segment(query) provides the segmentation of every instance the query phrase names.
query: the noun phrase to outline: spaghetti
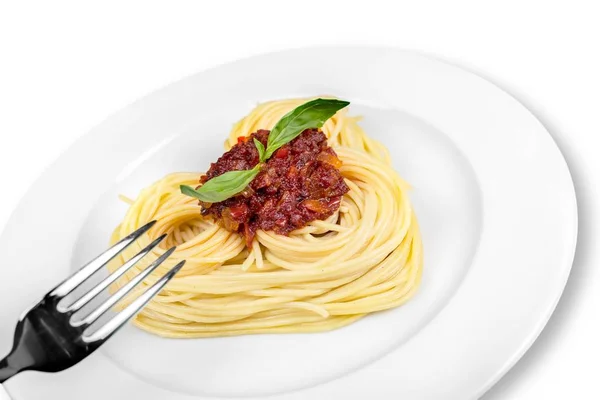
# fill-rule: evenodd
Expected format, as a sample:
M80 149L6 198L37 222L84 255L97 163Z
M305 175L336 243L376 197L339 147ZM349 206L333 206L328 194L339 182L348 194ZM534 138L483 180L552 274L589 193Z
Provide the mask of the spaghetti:
M125 217L110 239L113 243L152 219L158 221L150 231L122 254L113 267L131 257L158 236L168 233L167 239L126 275L121 285L174 245L178 250L146 280L145 285L151 285L176 263L185 259L187 264L157 297L134 319L135 326L164 337L184 338L266 333L309 332L330 330L347 325L370 313L399 306L411 298L419 285L423 260L422 245L416 219L407 195L407 186L392 168L390 155L382 144L368 137L357 123L358 119L341 110L326 122L322 129L342 163L339 169L350 190L343 196L339 210L325 220L315 220L285 236L269 231L257 231L251 246L247 247L243 237L201 216L197 201L180 193L180 185L197 185L200 173L176 173L167 176L141 191L135 200L124 199L131 204ZM286 113L306 100L296 99L262 103L234 126L225 144L227 151L236 144L239 138L261 129L269 129Z

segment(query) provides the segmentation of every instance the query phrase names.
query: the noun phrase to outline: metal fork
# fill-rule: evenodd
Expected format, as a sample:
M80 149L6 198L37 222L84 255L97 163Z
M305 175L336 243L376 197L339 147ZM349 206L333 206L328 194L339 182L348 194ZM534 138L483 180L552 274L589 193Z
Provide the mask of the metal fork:
M151 228L156 221L152 221L129 235L80 269L45 295L41 301L29 309L20 317L15 330L13 348L6 358L0 361L0 384L22 371L29 370L56 372L70 368L92 353L149 302L184 265L185 261L180 262L125 308L102 326L90 332L88 328L122 299L138 284L165 261L174 251L175 247L168 250L162 255L95 309L82 318L73 318L74 314L105 290L145 256L165 238L166 234L155 240L89 291L67 306L60 302L94 274Z

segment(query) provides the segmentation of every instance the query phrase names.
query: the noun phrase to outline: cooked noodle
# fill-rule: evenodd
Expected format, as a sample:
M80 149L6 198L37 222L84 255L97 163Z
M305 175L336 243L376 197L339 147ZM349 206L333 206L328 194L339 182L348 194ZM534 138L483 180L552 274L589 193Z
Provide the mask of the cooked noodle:
M113 234L112 243L151 220L159 221L145 236L125 252L119 262L132 257L153 239L167 232L168 238L127 274L128 280L172 246L177 245L177 251L144 282L150 285L180 260L187 259L186 265L159 295L135 318L134 323L143 329L161 336L182 338L235 335L255 333L312 332L329 330L346 325L369 313L396 307L410 299L419 285L422 266L422 245L416 219L407 195L407 186L392 168L389 153L383 145L367 136L359 126L356 118L348 116L342 109L321 128L343 164L339 169L351 190L343 197L339 211L325 221L316 220L286 236L259 230L249 250L240 234L229 231L202 215L197 201L180 193L179 185L197 186L200 173L176 173L167 176L142 191L132 203L123 221ZM259 129L269 129L287 112L303 103L305 98L260 104L234 127L224 145L228 151L237 141L238 136L246 136Z

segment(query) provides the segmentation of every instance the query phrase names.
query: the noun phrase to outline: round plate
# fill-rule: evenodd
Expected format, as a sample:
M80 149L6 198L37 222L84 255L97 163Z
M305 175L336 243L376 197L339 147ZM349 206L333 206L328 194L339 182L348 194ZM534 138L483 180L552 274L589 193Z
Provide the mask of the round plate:
M474 398L482 394L512 366L537 337L557 303L569 273L576 242L577 214L573 185L564 159L544 127L517 101L488 82L468 72L421 55L392 49L374 48L320 48L289 51L250 58L200 73L160 90L115 114L71 147L35 184L16 209L0 240L4 268L1 275L0 350L8 350L15 321L22 310L70 272L107 246L109 234L126 210L116 197L120 193L134 197L138 190L171 171L201 171L222 152L222 144L232 124L248 112L256 103L272 99L329 94L351 101L350 113L364 116L362 124L368 134L385 143L391 151L396 169L412 186L411 198L420 222L425 249L424 275L419 293L403 307L369 316L341 330L318 334L264 335L192 340L170 340L154 337L129 325L81 365L59 374L22 373L5 386L15 399L44 398L81 399L176 399L244 397L281 399L382 398L438 399Z

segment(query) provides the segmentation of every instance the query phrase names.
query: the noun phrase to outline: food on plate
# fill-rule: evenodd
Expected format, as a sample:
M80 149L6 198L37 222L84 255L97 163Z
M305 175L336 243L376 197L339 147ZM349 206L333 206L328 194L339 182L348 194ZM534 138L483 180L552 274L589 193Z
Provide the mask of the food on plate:
M164 233L168 235L163 244L118 283L124 283L170 247L176 245L178 250L145 282L150 285L171 266L185 258L187 264L159 295L135 318L134 323L143 329L161 336L183 338L248 334L325 331L347 325L370 313L396 307L410 299L419 286L423 262L422 245L416 218L407 195L408 187L393 169L390 155L384 145L367 136L358 123L358 118L347 115L348 101L318 98L270 101L259 105L233 127L225 144L226 152L212 163L204 173L187 172L170 174L144 189L130 203L129 210L111 238L113 242L150 220L157 219L157 223L136 246L128 249L123 258L131 257L146 244Z

